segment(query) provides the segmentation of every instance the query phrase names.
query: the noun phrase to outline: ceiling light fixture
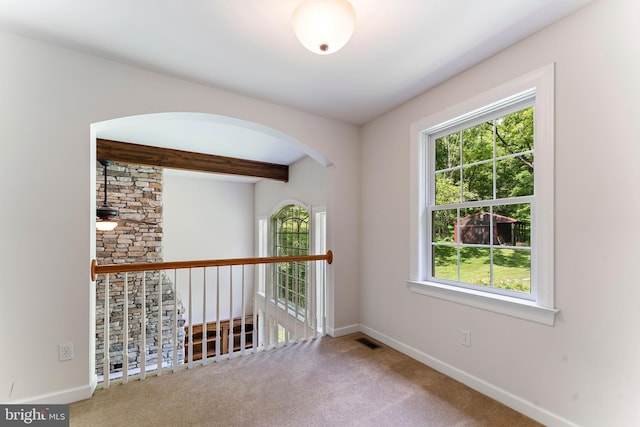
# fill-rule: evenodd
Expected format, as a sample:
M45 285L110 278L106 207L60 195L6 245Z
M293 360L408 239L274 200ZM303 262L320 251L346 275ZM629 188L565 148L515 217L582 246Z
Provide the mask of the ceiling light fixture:
M119 224L114 220L118 214L118 210L108 205L107 200L107 168L112 162L108 160L98 160L104 169L104 201L102 206L96 209L96 214L97 218L96 223L96 229L100 231L111 231Z
M334 53L343 47L350 39L354 30L356 18L354 8L348 0L304 0L298 5L293 14L292 21L294 31L300 43L313 53L324 55Z
M96 229L100 231L111 231L116 228L118 224L117 222L108 220L99 220L99 218L96 222Z

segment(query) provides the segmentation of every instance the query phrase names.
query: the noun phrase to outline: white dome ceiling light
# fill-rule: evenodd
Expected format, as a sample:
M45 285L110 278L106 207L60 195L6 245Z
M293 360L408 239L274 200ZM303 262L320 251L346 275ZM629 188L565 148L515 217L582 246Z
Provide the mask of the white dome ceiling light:
M351 37L355 27L356 17L354 8L348 0L304 0L298 5L293 14L292 20L294 31L300 43L313 53L324 55L333 53L344 47Z

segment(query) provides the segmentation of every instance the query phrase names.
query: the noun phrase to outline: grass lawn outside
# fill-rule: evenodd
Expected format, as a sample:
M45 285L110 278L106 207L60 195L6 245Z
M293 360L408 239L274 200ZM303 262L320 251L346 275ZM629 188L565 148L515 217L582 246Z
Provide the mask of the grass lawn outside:
M456 247L435 245L434 250L435 269L434 276L438 278L454 281L521 292L530 293L530 276L531 254L529 249L511 249L493 248L493 283L491 283L490 267L491 249L482 247L464 246L460 247L460 278L458 278L458 263Z

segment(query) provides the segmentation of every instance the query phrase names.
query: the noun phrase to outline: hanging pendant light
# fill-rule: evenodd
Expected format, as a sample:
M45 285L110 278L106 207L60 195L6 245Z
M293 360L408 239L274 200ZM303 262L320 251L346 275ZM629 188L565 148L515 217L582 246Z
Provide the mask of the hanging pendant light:
M294 31L300 43L313 53L324 55L334 53L343 47L350 39L354 30L356 18L354 8L348 0L304 0L298 5L293 14L292 21Z
M96 221L96 229L100 231L111 231L119 224L114 220L118 214L118 210L108 205L107 200L107 166L113 163L108 160L98 160L104 169L104 200L103 205L97 208L96 213L97 218Z

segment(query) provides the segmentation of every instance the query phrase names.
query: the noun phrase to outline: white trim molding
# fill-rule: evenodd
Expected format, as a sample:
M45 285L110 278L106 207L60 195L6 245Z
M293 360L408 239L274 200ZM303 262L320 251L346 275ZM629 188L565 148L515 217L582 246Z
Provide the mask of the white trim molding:
M495 294L489 294L469 289L457 287L431 282L424 282L408 281L407 283L410 290L415 293L470 306L497 313L550 326L554 325L555 316L560 310L542 307L530 301L518 299L506 296Z
M335 328L327 327L326 331L328 335L336 338L354 333L360 332L361 328L360 329L360 324L352 324L354 325L343 326L345 327Z
M268 217L270 221L272 217L285 207L292 205L299 206L303 207L307 212L311 213L311 206L299 200L295 199L286 199L277 203L272 209Z
M56 391L56 392L46 394L22 399L10 400L4 403L9 404L66 404L91 398L95 389L95 384L91 383L86 385L68 389Z
M507 406L547 426L560 427L579 427L575 424L541 407L535 403L527 400L447 363L435 357L390 337L364 325L360 325L360 331L374 339L458 381L483 394L490 397Z

